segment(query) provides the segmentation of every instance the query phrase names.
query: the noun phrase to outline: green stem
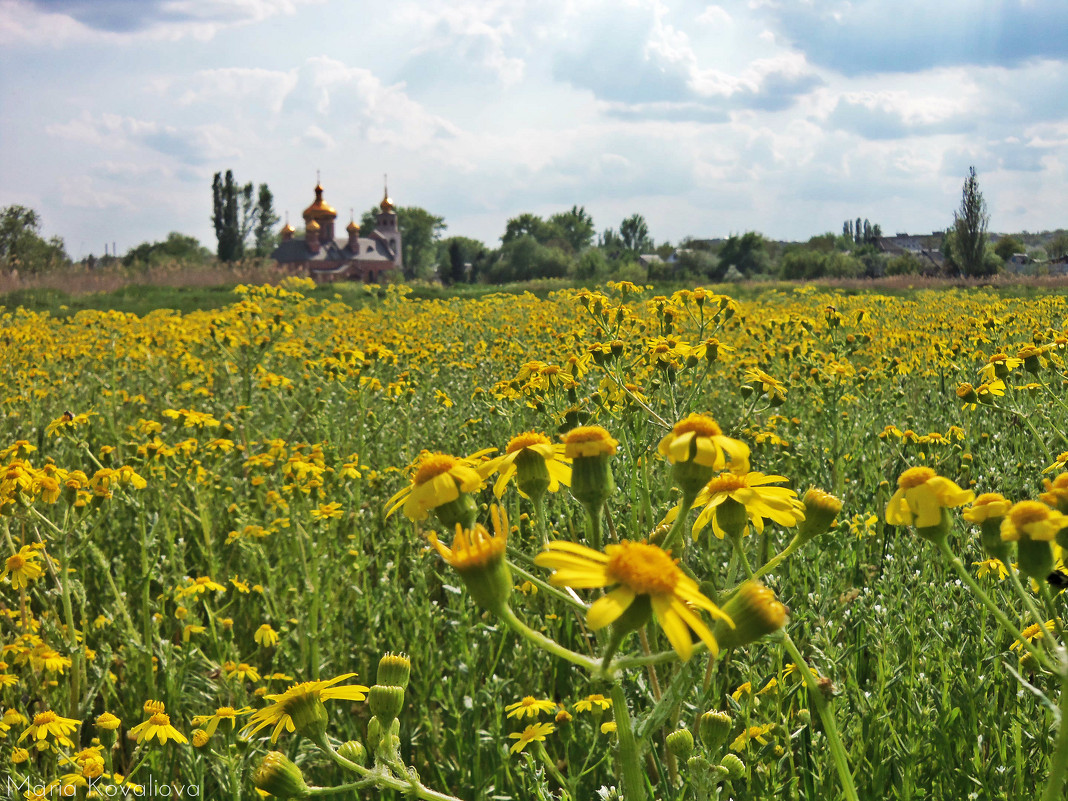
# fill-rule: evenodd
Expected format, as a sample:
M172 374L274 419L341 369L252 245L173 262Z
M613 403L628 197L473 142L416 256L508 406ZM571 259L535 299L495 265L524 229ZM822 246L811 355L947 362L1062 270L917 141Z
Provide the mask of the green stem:
M505 623L515 632L529 641L536 646L558 657L584 668L595 676L607 675L608 671L602 669L599 661L570 650L545 635L530 628L518 618L508 605L504 603L496 612Z
M1059 729L1046 787L1042 797L1042 801L1055 801L1064 798L1062 790L1068 769L1068 671L1064 665L1061 676L1061 690L1059 712ZM1062 648L1061 655L1062 663L1065 656Z
M589 536L590 546L593 550L597 551L601 550L602 520L603 502L586 505L586 510L588 514L589 524Z
M859 801L850 770L844 746L841 740L833 713L827 700L802 655L784 628L782 634L783 642L787 651L800 671L809 693L809 698L815 705L821 719L834 764L839 776L844 794L849 801Z
M1014 637L1046 669L1056 673L1046 654L1037 648L1025 638L1019 629L1009 621L1004 613L986 594L978 585L960 560L950 549L945 539L935 543L940 552L950 563L964 582L984 605L989 609L1003 629Z
M645 801L648 797L646 791L646 779L642 772L638 743L635 737L622 685L617 681L612 684L611 694L617 736L619 744L619 754L621 767L623 796L627 801Z
M323 734L313 740L333 761L342 767L363 777L362 781L355 784L359 786L374 784L381 788L399 791L427 801L462 801L458 798L430 789L414 778L407 780L396 777L382 768L370 769L346 759L334 750ZM328 790L337 788L315 788L321 790Z
M688 493L684 492L679 508L679 512L676 518L660 546L663 550L667 551L672 549L675 541L682 532L685 527L686 520L698 493Z
M758 578L772 572L787 558L797 551L803 543L802 539L800 535L795 535L785 549L771 559L754 573L752 578Z
M1048 630L1045 623L1046 617L1038 608L1020 580L1018 572L1010 563L1007 567L1012 585L1042 633L1042 639L1046 649L1052 649L1056 647L1052 639L1052 631Z

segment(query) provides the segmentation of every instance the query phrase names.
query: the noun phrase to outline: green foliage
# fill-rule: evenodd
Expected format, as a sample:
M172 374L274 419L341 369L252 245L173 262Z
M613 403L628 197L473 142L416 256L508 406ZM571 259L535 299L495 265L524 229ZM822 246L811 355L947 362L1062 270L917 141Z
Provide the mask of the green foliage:
M40 218L36 211L19 205L12 205L0 210L0 269L11 270L15 269L30 274L45 272L69 265L70 260L66 253L63 239L54 236L45 241L40 234Z
M145 242L128 251L122 259L124 266L142 265L151 266L170 261L186 264L202 264L210 260L212 253L194 237L171 231L165 241Z
M919 275L925 270L925 263L917 256L910 252L906 252L891 259L886 265L885 274L889 276L906 275Z
M412 206L396 207L397 225L401 235L403 267L406 278L431 278L439 262L438 244L442 233L447 227L443 217L435 215L420 207ZM381 209L377 206L373 206L361 216L361 236L368 236L375 230Z
M1059 230L1045 246L1045 250L1050 258L1059 258L1068 254L1068 232Z
M649 235L649 228L643 216L639 214L634 214L620 222L619 235L624 248L634 254L641 254L653 249L654 244Z
M437 272L444 284L460 283L464 281L473 282L488 256L488 251L482 242L468 237L454 236L439 241L437 247ZM471 264L471 274L466 274L466 264Z
M953 245L955 262L966 276L984 276L996 273L998 266L986 258L986 233L989 219L984 198L978 187L975 167L971 166L963 186L960 210L955 213L954 226L955 239Z
M732 234L720 248L718 254L720 270L725 271L733 265L744 277L768 272L771 264L767 240L758 232L749 231L740 236Z
M610 269L608 260L603 251L597 248L586 248L579 256L575 262L572 272L574 277L580 280L599 280L608 275Z
M487 278L492 283L501 283L542 278L556 278L566 276L571 268L571 257L560 248L540 244L532 234L523 234L505 244L501 250L499 259L489 269Z
M266 183L259 185L254 232L255 255L262 257L268 256L277 244L278 238L275 228L280 219L273 209L273 196Z
M593 239L595 232L593 219L586 211L584 207L573 206L570 210L552 215L548 220L549 234L550 240L561 240L572 253L579 253L589 246Z

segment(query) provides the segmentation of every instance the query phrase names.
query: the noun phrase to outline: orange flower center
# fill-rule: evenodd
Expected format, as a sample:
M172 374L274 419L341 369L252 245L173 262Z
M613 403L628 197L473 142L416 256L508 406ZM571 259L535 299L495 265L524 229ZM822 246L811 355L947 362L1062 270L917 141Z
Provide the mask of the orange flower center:
M673 433L677 436L691 432L695 432L697 435L707 437L722 436L722 431L716 421L709 417L702 415L692 414L676 424L673 428Z
M572 430L565 435L564 440L565 444L573 444L589 442L607 442L611 440L609 433L603 428L599 426L582 426Z
M44 726L55 722L57 718L56 714L50 710L35 715L33 722L33 726Z
M20 571L25 566L26 562L25 558L17 554L10 557L6 560L6 565L8 569L14 572Z
M1010 518L1014 526L1019 529L1029 524L1043 521L1049 519L1051 509L1041 502L1025 500L1017 503L1011 509L1009 513Z
M506 453L510 454L524 449L534 445L547 444L551 444L549 438L538 432L531 431L517 435L510 440L506 448Z
M732 473L723 473L709 481L706 488L710 494L723 493L729 493L744 488L749 487L745 476L736 475Z
M1002 494L998 493L985 493L976 497L972 504L973 508L987 505L995 503L1000 503L1006 500Z
M680 572L670 554L652 544L624 541L615 547L607 565L607 573L614 581L625 585L639 595L659 596L672 594L679 579Z
M160 712L152 715L149 721L152 725L159 726L169 726L170 724L169 716L164 713Z
M912 489L921 486L926 483L937 475L933 469L928 467L915 467L905 470L900 476L898 482L898 487L903 490Z
M441 474L446 473L459 464L459 460L449 455L438 453L424 455L420 461L419 466L414 477L414 484L419 485L426 483Z
M988 361L989 363L993 364L1001 362L1005 362L1008 358L1006 354L1002 353L998 353L991 356Z

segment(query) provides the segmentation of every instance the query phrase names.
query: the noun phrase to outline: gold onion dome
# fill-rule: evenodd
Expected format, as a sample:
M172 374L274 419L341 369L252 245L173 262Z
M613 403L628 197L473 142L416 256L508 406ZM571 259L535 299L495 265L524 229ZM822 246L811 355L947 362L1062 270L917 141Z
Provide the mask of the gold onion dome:
M305 219L326 218L335 219L337 215L336 210L328 204L323 201L323 188L321 184L317 184L315 188L316 200L302 213Z
M290 234L295 233L295 228L287 221L285 225L282 230L282 234Z
M360 226L353 219L346 228L347 231L351 233L358 233L360 230Z
M388 189L380 204L380 209L384 212L395 212L395 206L393 201L388 195Z
M306 230L309 231L313 231L318 232L322 227L313 219L307 223Z

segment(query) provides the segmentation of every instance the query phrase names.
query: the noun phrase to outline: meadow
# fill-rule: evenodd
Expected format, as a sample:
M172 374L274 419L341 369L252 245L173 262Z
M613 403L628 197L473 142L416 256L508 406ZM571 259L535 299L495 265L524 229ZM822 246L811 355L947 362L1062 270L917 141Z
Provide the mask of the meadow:
M473 799L1061 799L1068 763L1068 671L1062 626L1068 515L1068 300L1059 292L924 288L892 293L782 285L733 297L700 288L664 293L627 283L540 293L416 297L408 286L323 288L292 278L277 285L240 285L221 308L127 312L82 308L57 313L7 306L0 319L0 774L11 797L195 796Z

